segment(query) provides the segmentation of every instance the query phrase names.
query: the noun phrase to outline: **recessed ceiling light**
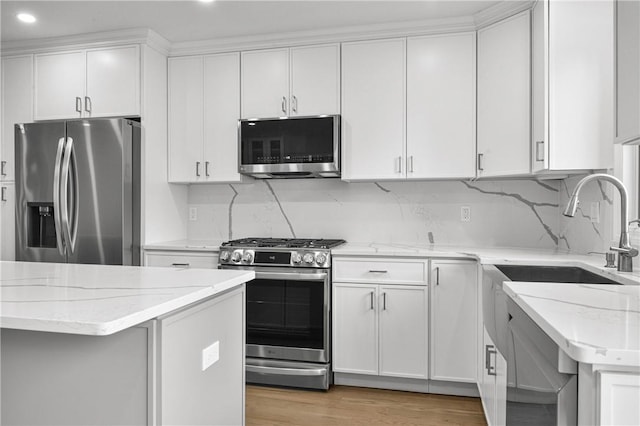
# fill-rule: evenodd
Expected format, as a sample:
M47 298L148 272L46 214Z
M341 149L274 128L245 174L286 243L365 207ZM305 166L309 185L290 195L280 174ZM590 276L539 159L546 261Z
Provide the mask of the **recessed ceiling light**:
M211 3L215 0L197 0L203 3Z
M18 15L17 13L17 18L21 21L25 23L32 23L36 22L36 18L32 15L27 13L19 13Z

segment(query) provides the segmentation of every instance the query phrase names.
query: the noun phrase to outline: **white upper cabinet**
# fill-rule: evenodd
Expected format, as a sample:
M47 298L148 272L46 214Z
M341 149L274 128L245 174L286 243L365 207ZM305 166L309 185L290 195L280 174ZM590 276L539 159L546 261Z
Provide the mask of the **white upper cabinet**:
M533 10L533 113L531 159L533 172L550 171L575 171L608 168L612 166L614 130L614 6L613 2L574 2L545 0L538 2Z
M242 179L237 170L237 127L240 111L240 53L216 54L218 55L169 58L169 181L178 183L217 182L237 182Z
M242 52L242 103L242 118L269 118L285 116L303 116L339 113L340 85L340 46L336 44L251 51Z
M6 57L2 58L2 131L0 145L0 181L15 181L14 161L15 135L14 125L18 123L27 123L33 121L33 55Z
M476 156L476 33L457 34L407 38L407 121L406 174L407 178L471 178L476 176L475 160Z
M616 83L617 90L616 101L616 142L640 144L640 50L639 46L640 34L640 1L624 1L616 0L617 15L616 24Z
M140 55L138 46L121 47L40 54L35 55L35 87L34 120L60 119L84 117L100 117L126 115L140 115Z
M406 126L406 39L393 39L344 43L342 49L342 180L388 180L405 178L406 168L405 146Z
M478 151L477 168L479 177L526 175L530 173L530 38L530 12L526 11L478 31L477 72L478 85L477 114L477 147Z

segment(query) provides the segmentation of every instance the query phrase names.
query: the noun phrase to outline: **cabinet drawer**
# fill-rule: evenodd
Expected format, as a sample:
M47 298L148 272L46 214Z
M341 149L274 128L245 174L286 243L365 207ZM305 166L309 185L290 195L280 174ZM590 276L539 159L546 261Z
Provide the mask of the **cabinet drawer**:
M333 282L385 283L392 283L422 285L426 285L427 281L426 262L421 260L361 259L338 260L334 259L333 264Z
M181 252L145 252L144 259L144 266L161 267L183 267L195 268L216 269L218 262L218 255L213 253Z

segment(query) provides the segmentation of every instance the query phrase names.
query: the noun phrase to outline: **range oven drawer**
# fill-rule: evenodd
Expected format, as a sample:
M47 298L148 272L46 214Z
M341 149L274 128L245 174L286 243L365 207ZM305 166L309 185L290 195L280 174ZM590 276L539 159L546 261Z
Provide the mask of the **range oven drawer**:
M427 285L427 262L422 260L408 261L400 261L389 259L356 258L344 259L336 259L334 256L333 263L333 282L376 283L388 283L418 285Z

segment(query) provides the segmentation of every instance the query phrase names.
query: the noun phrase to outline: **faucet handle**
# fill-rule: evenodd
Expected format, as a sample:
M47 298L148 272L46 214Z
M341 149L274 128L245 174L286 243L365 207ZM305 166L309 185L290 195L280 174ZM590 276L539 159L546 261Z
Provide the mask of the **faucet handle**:
M633 257L638 256L639 253L638 250L632 247L624 248L626 247L613 247L613 246L609 249L621 254L622 255L629 257Z

